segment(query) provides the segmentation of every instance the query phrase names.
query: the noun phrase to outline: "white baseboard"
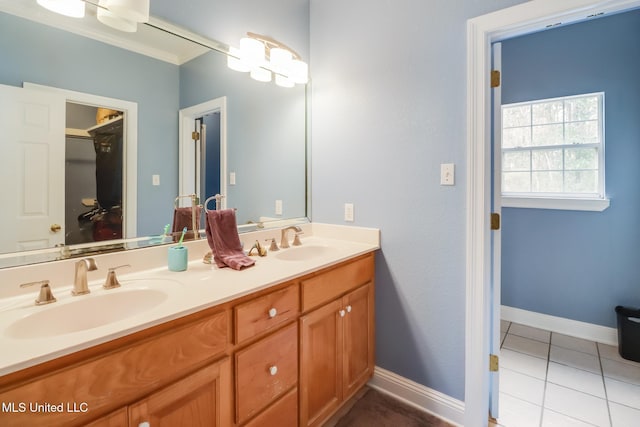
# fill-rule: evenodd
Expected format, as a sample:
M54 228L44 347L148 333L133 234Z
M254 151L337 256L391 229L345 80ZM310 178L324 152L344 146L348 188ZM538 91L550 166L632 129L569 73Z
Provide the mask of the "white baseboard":
M544 314L502 305L501 308L501 319L508 321L576 337L605 344L617 346L618 342L617 329L559 317Z
M382 392L390 395L420 410L427 412L452 424L462 426L464 421L464 402L461 401L400 376L392 372L376 366L373 377L368 384L371 387Z

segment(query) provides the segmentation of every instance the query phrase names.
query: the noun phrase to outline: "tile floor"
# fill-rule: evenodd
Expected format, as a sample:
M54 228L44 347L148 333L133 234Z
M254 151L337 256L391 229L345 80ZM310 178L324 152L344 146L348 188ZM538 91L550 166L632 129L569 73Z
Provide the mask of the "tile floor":
M504 321L501 322L500 389L498 426L507 427L556 427L600 426L605 427L640 427L640 364L621 358L616 347Z

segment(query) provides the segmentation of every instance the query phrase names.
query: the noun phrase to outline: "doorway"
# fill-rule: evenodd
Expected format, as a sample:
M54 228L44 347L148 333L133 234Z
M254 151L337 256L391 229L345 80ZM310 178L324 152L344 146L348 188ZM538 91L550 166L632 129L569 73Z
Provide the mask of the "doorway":
M468 115L467 176L467 246L465 364L465 426L488 426L488 416L490 389L489 361L492 313L499 308L494 306L492 288L492 253L490 224L491 202L491 94L489 85L491 66L490 44L495 41L544 29L550 25L580 21L599 14L617 12L640 6L640 0L591 1L553 2L535 0L468 21L468 70L467 111Z
M101 241L123 239L123 214L125 206L123 202L124 128L124 112L103 107L66 102L65 165L65 245L74 245Z
M180 143L179 158L179 196L197 194L201 205L217 194L222 195L218 208L223 209L227 207L227 156L226 97L220 97L179 111L179 127ZM215 202L211 201L205 208L210 209L216 208Z

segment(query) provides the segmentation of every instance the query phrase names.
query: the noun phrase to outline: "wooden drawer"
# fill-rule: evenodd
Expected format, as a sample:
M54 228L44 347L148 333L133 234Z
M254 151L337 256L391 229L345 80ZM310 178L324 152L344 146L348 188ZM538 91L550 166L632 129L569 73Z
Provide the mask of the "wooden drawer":
M236 422L242 423L267 406L297 383L298 371L298 328L296 322L236 353L235 357L236 381Z
M255 418L243 426L245 427L298 427L298 391L296 387L283 397Z
M235 324L235 342L240 343L293 319L298 315L299 307L299 290L297 285L293 285L286 288L255 299L243 304L239 305L234 308Z
M0 413L0 425L5 426L73 425L86 424L79 421L89 419L114 410L157 389L186 374L195 366L225 351L229 341L228 312L219 312L203 319L169 331L132 345L109 352L104 356L56 370L51 375L44 375L16 388L6 390L0 393L0 402L85 402L89 412L29 412L8 414Z
M372 254L353 262L340 266L318 275L302 281L302 311L307 311L324 303L332 300L353 289L373 280L374 274L374 258Z

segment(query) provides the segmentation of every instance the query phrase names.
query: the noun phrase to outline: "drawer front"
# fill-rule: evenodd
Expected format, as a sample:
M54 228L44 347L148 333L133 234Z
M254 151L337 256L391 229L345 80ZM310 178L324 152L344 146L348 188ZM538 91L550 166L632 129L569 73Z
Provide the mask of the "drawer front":
M240 343L244 341L276 327L296 317L299 310L299 289L297 285L293 285L286 288L266 295L237 306L234 308L235 322L235 342Z
M242 423L267 406L297 383L298 369L298 328L296 322L236 353L236 422Z
M298 427L298 391L296 387L282 398L268 408L262 413L247 423L244 427Z
M308 279L302 281L302 310L307 311L324 303L330 301L347 292L373 280L374 274L374 259L373 254L353 262L335 268L331 270Z

